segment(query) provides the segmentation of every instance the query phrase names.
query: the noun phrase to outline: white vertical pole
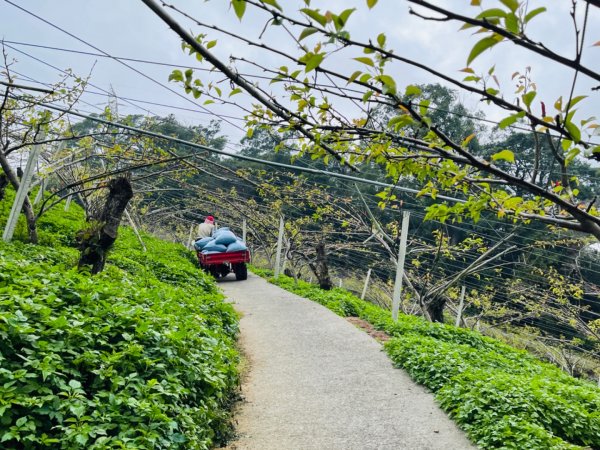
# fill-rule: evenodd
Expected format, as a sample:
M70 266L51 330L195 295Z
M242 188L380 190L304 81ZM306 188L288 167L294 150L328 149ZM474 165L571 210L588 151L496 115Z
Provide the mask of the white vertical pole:
M38 157L42 149L42 144L35 144L31 150L28 159L25 170L21 179L20 185L15 197L3 235L3 240L6 242L10 242L14 234L14 231L21 211L29 190L34 168L37 162ZM45 133L41 131L38 140L42 141L45 137Z
M465 297L466 287L464 284L461 289L461 291L459 303L456 320L455 326L459 328L461 320L462 318L462 314L464 306L464 301Z
M364 300L367 290L370 279L371 274L372 270L373 269L369 268L367 274L364 285L362 293L360 298Z
M44 192L45 188L45 179L42 179L39 186L38 192L34 200L33 205L37 205L41 200L43 197Z
M188 248L191 249L193 248L193 239L194 225L192 224L190 228L190 231L188 241Z
M148 251L147 250L147 249L137 228L137 227L134 222L127 209L124 210L126 217L136 236L141 245L144 252Z
M342 288L343 286L343 281L341 277L339 280L339 288Z
M72 195L69 195L67 198L66 203L65 201L64 211L69 211L72 198Z
M282 245L283 241L284 227L284 219L281 215L280 220L279 233L278 238L276 254L276 258L274 270L274 276L276 280L279 276L280 272L281 256Z
M406 210L403 214L400 245L398 256L396 276L394 287L392 307L392 314L393 320L397 320L402 290L402 285L404 273L404 266L406 251L406 247L409 224L410 212Z
M247 226L246 219L243 219L242 234L242 241L245 242L246 242Z
M313 278L311 275L308 282L310 283L308 284L312 284Z

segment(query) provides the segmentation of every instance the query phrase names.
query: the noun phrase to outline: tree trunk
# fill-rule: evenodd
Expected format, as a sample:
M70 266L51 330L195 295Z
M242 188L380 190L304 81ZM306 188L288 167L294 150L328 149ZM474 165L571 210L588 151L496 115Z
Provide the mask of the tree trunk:
M425 302L425 307L427 311L429 317L432 322L436 322L443 323L443 313L446 301L445 297L438 296Z
M31 203L27 195L25 198L22 210L26 218L29 238L31 243L36 244L38 243L38 239L35 214ZM4 174L12 185L16 192L18 191L20 184L17 174L13 171L4 153L0 151L0 166L3 170Z
M315 265L311 264L310 266L318 280L320 288L326 290L331 290L333 286L328 270L325 247L324 243L318 243L316 246L316 252L317 256Z
M0 175L0 200L3 200L5 195L5 188L6 188L8 184L8 180L7 176L3 173L1 174Z
M91 217L91 226L87 229L82 231L80 235L80 244L79 248L81 252L80 259L78 265L80 268L84 266L91 266L91 274L97 274L103 270L108 252L116 240L118 229L122 216L129 201L133 196L133 191L130 183L127 178L117 178L112 180L108 183L109 191L102 211L98 217Z

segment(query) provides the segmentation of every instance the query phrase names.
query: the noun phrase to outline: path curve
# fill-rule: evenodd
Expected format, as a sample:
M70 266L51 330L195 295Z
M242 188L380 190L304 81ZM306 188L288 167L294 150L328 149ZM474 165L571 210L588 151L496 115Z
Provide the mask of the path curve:
M240 322L242 347L249 361L249 372L242 386L243 400L235 416L239 438L227 448L239 450L264 450L357 449L463 450L475 448L457 427L434 402L432 394L412 381L404 371L394 368L377 341L342 318L320 305L292 294L250 273L247 281L236 282L231 275L219 283L226 296L243 315Z

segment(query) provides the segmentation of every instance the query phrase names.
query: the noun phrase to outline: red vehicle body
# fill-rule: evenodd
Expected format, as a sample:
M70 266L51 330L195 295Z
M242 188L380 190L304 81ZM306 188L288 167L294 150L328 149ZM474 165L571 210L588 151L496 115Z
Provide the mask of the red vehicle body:
M197 255L200 268L218 279L227 276L230 272L234 272L237 280L247 280L247 268L246 263L250 263L250 253L247 249L242 251L205 254L203 254L197 250Z

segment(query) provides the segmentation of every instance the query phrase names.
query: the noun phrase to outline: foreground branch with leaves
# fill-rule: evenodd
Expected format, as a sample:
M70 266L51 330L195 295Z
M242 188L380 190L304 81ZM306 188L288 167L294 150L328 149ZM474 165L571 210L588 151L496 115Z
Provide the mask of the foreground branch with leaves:
M172 72L171 79L182 84L185 90L196 97L207 96L210 100L231 103L227 98L245 92L256 102L246 118L249 134L263 126L300 135L300 152L326 161L331 157L352 168L374 163L384 167L390 179L399 184L415 178L422 183L422 193L434 196L440 191L449 192L465 200L452 205L443 204L429 208L429 217L444 220L467 217L477 220L484 210L492 210L516 220L535 220L590 234L600 240L600 220L592 198L581 198L577 186L578 180L569 173L569 166L580 156L595 157L600 148L589 141L599 126L592 118L576 119L577 108L586 98L570 92L534 107L537 92L535 83L523 83L514 94L514 101L506 100L512 94L499 92L494 66L479 76L472 67L466 67L467 77L463 80L455 79L417 60L405 57L401 49L390 47L390 39L382 32L367 40L354 39L351 25L354 9L324 12L307 0L305 8L295 10L287 5L283 7L273 0L232 0L232 9L241 21L252 7L255 17L262 17L266 28L279 27L290 40L286 49L260 35L245 36L240 31L202 22L169 4L162 4L192 20L200 27L257 48L272 63L264 68L278 90L269 90L257 79L242 75L242 66L256 63L234 54L218 55L218 41L203 33L193 37L153 0L142 0L183 38L183 47L199 60L223 73L232 86L195 77L194 70ZM514 172L515 152L507 148L487 158L472 150L473 134L451 139L431 117L433 112L415 84L402 86L397 75L399 64L411 65L476 96L509 114L499 125L503 128L519 122L552 141L550 156L565 174L565 182L558 186L547 186L534 172L522 177ZM598 72L582 64L589 9L598 5L574 0L572 8L577 55L567 61L541 43L534 44L526 33L527 25L544 17L545 8L530 10L527 1L503 1L500 8L482 9L479 1L470 2L477 11L474 17L466 16L425 1L408 2L437 15L435 20L464 22L466 28L477 26L489 34L475 44L466 59L469 65L483 52L509 41L573 71L574 85L578 75L598 79ZM379 107L391 108L396 114L385 123L377 122L372 112ZM340 71L336 62L354 63L356 70ZM374 11L381 6L375 1L367 1L368 8ZM546 112L545 103L554 104L555 113ZM535 169L544 155L536 151ZM237 64L234 69L225 63L225 57ZM416 17L425 15L411 10Z

